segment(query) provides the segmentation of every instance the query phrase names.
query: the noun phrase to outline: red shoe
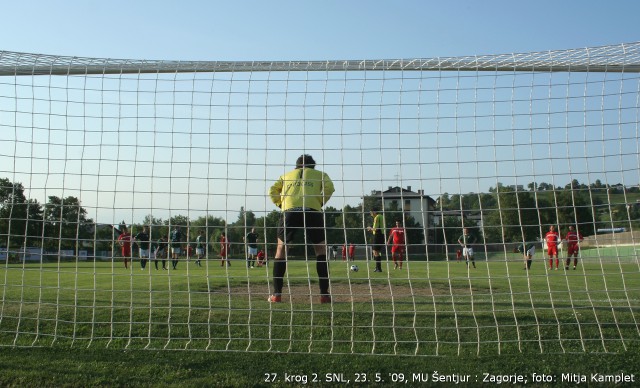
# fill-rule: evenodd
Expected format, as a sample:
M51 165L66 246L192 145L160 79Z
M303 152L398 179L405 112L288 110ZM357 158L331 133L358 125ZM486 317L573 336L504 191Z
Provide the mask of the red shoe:
M320 303L323 304L330 304L331 302L331 296L329 295L321 295L320 298Z
M281 296L279 295L272 295L268 297L268 302L273 303L280 303L281 301Z

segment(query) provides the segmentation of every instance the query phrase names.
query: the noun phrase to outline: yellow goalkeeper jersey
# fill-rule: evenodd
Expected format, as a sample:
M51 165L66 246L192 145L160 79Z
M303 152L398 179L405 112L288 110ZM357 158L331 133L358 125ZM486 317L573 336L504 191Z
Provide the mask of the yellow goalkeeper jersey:
M284 211L294 208L308 208L316 210L320 210L325 203L330 199L334 191L334 186L328 175L324 172L309 168L302 168L293 170L281 176L273 185L268 192L273 203Z
M374 218L373 226L372 231L374 235L379 233L377 232L381 232L384 236L385 232L385 223L384 216L381 214L377 214Z

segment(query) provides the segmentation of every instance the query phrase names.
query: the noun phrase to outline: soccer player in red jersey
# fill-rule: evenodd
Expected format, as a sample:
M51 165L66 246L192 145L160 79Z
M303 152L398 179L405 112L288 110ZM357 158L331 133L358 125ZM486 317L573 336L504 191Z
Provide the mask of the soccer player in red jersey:
M258 267L262 267L264 264L266 260L266 256L264 251L263 250L259 250L257 256L257 265Z
M350 261L354 261L355 259L355 246L352 244L350 244L348 250L348 256Z
M220 250L221 262L221 266L225 266L224 265L226 261L227 266L230 266L230 264L228 256L230 248L230 245L228 240L224 232L221 234L220 241Z
M573 269L575 270L577 265L578 259L579 247L579 243L583 241L583 237L578 231L574 230L574 226L569 226L569 230L564 238L567 242L568 253L565 265L565 270L568 270L571 260L571 256L574 255L574 262Z
M124 263L125 269L128 269L128 263L131 259L131 243L132 237L128 230L126 226L123 226L120 234L118 238L118 242L121 247L122 251L122 255L124 259Z
M394 264L394 269L402 268L403 260L403 256L406 250L406 235L405 230L402 226L400 221L396 220L395 226L390 231L388 240L386 245L390 245L393 240L391 254Z
M556 231L554 226L552 225L549 229L545 236L545 241L547 245L547 251L549 258L549 270L553 269L553 258L555 257L556 270L558 270L559 265L558 250L558 246L561 242L560 236L558 232Z

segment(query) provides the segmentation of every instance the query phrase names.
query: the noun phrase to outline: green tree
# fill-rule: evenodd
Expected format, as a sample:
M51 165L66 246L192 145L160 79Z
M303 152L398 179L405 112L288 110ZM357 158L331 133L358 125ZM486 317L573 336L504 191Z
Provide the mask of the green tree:
M444 246L449 245L454 243L459 235L462 228L462 221L460 217L449 215L443 215L437 222L438 227L435 230L434 243L438 246Z
M594 223L598 222L597 217L597 213L593 212L593 207L590 202L588 194L583 191L567 189L557 193L556 197L557 211L558 218L557 223L561 227L563 234L565 231L565 226L572 225L578 225L581 234L586 235L590 235L594 234Z
M24 193L25 189L21 183L14 183L3 177L0 181L0 234L2 238L0 245L7 245L9 248L18 249L24 246L38 246L41 239L42 231L42 206L35 200L27 200Z
M344 230L342 224L342 212L336 208L332 206L326 206L324 210L325 223L326 229L326 240L328 245L334 245L338 242L344 240Z
M484 218L484 232L486 241L493 243L528 241L535 239L539 236L541 218L538 209L538 205L530 192L524 191L515 191L511 188L502 186L498 188L495 193L496 201L499 207L496 211L490 211Z
M477 209L484 211L492 209L497 209L498 207L496 196L489 193L483 193L479 195L479 201Z
M252 210L247 210L243 207L241 207L237 220L234 223L230 224L227 231L229 240L232 244L232 248L238 248L244 244L244 237L248 234L251 229L256 226L256 217ZM241 248L244 250L244 247Z
M330 245L339 245L341 246L345 244L363 244L366 242L366 238L363 217L362 205L360 204L356 206L345 205L340 214L335 220L336 228L341 234L335 236L335 239L331 241Z
M541 191L547 191L552 190L554 189L553 185L543 182L538 185L538 190Z
M636 230L640 228L640 205L634 204L619 204L612 207L611 215L614 227L623 227L629 230Z
M201 216L189 223L189 232L191 241L194 241L201 230L204 230L206 236L210 254L219 253L220 251L220 246L219 242L221 233L225 231L226 227L226 222L223 218L210 215L205 216Z
M444 210L449 209L449 205L450 201L449 194L445 191L436 201L435 208L438 210Z
M192 228L200 229L204 228L208 234L212 229L218 229L222 228L226 225L226 221L222 218L211 215L201 216L195 220L190 223Z
M585 185L581 185L577 179L573 179L570 184L565 185L565 190L572 190L570 189L577 190L581 188Z
M111 252L113 255L115 247L115 241L117 238L113 226L109 224L94 224L94 252Z
M464 196L463 196L459 194L452 194L449 200L449 204L447 210L457 210L464 209L463 200Z
M141 230L142 226L149 226L149 233L151 240L156 240L163 236L168 236L168 227L164 221L160 218L157 218L150 214L147 214L143 220L141 225L137 225L136 230Z
M87 213L77 198L72 196L62 198L55 196L49 196L49 200L45 205L44 211L45 227L45 247L52 249L63 249L68 250L72 249L76 251L80 248L89 244L93 241L93 232L94 226L92 220L86 217Z
M264 233L260 235L265 237L265 249L269 258L273 258L275 254L277 243L277 230L281 214L280 211L273 210L264 217L263 218L262 224L264 229ZM259 226L260 224L259 220L258 222Z
M233 224L234 226L239 227L243 229L249 229L254 226L256 221L256 217L252 210L246 210L242 206L238 215L238 219Z
M190 224L190 220L188 216L180 215L177 215L170 217L170 219L164 222L173 229L174 226L179 226L184 229L188 227Z
M44 225L43 216L43 206L36 200L28 199L26 203L26 224L25 229L26 233L25 244L27 246L41 246Z

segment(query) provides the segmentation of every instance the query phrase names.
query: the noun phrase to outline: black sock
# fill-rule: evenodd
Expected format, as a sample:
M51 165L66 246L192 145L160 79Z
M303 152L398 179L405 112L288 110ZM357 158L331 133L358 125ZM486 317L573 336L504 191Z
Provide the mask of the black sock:
M274 261L273 272L273 280L274 294L281 295L283 287L283 278L286 272L286 263L285 259L279 259Z
M326 260L326 254L317 256L316 267L319 280L320 295L329 295L329 273L328 264Z

